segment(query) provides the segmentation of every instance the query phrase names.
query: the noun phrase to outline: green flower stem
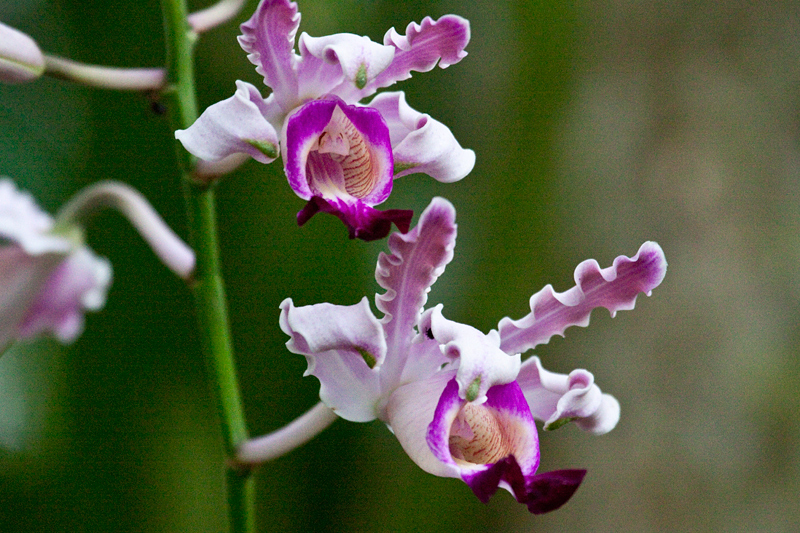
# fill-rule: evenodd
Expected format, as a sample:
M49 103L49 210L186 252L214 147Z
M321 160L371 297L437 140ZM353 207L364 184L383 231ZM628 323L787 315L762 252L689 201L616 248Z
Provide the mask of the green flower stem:
M219 248L217 237L214 189L212 185L195 181L192 173L196 159L178 146L178 160L183 174L192 243L196 256L196 268L192 288L195 298L201 341L209 366L209 378L212 383L221 415L226 454L232 458L240 444L247 441L248 436L235 369L224 285L220 270ZM162 0L167 50L167 86L164 92L165 102L170 113L173 129L185 129L195 121L198 116L195 89L192 50L196 35L189 29L185 0ZM227 480L228 500L232 533L251 533L255 532L254 513L254 483L249 471L236 468L231 460L228 467Z

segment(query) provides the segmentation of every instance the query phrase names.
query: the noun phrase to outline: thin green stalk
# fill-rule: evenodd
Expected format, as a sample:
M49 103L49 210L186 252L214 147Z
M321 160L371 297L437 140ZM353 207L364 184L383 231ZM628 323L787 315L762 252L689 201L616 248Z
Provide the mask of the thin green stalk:
M234 361L224 285L221 273L217 235L214 187L193 181L191 171L195 162L192 156L179 147L178 160L183 174L192 245L196 255L196 268L192 288L194 294L201 341L208 363L209 378L212 383L221 415L226 454L232 459L238 446L248 438ZM168 81L164 95L174 129L185 129L197 119L197 109L192 52L195 35L188 26L185 0L162 0L166 36ZM232 533L251 533L255 532L254 513L254 482L248 471L241 471L229 465L227 477L228 501Z

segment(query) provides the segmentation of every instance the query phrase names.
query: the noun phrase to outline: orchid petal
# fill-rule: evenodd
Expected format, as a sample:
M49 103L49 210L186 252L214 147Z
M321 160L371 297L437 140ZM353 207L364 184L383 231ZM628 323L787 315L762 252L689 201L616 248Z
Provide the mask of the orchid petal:
M434 418L434 413L440 403L440 398L445 387L456 374L452 371L444 371L430 376L425 379L410 382L394 390L390 396L382 418L387 423L405 451L416 464L425 471L437 476L459 478L460 470L456 465L442 462L434 455L426 439L429 425ZM450 399L457 403L461 400L456 397Z
M320 399L341 417L351 421L362 422L376 419L379 407L380 389L377 370L383 362L386 354L386 345L380 322L374 317L365 296L358 305L341 306L324 303L296 308L290 298L281 303L280 327L290 338L286 345L289 351L306 356L308 367L304 375L313 375L320 380Z
M500 339L495 330L486 335L473 327L445 319L440 311L444 307L440 304L424 312L419 321L420 334L424 333L430 335L443 346L443 352L448 359L458 361L457 381L459 386L459 397L471 402L482 403L487 399L487 391L494 386L506 384L515 380L520 369L521 361L520 354L510 355L500 350Z
M32 38L16 29L0 22L0 82L11 83L19 83L31 81L40 77L45 72L45 59L38 45Z
M530 298L531 313L518 320L503 318L499 324L502 350L508 353L520 353L546 342L554 335L562 335L568 326L588 326L591 312L595 307L606 307L613 318L617 310L633 310L638 292L643 292L649 296L653 288L657 287L665 276L667 264L662 249L655 242L645 242L633 258L618 256L611 267L601 269L595 260L586 260L575 269L576 286L562 293L556 293L549 284Z
M348 87L350 93L345 93L343 88L337 94L346 101L357 101L373 94L380 88L389 86L397 82L410 78L412 71L425 72L432 70L437 63L442 69L458 62L468 54L464 50L470 39L469 21L454 15L446 15L435 21L428 16L419 24L411 23L407 26L405 35L400 35L392 28L384 35L384 44L396 48L392 63L361 90L352 86Z
M420 113L406 104L404 92L386 92L378 95L367 105L379 110L388 126L394 155L395 178L414 173L425 173L444 183L458 181L471 172L475 163L475 153L471 150L462 148L448 127L425 114Z
M398 383L412 375L418 375L422 369L428 369L431 363L437 365L443 361L441 354L432 350L424 351L422 347L416 346L412 358L412 342L414 335L414 327L427 300L427 292L452 259L456 236L455 210L451 203L442 198L435 197L423 212L415 228L405 235L391 234L388 243L390 254L380 253L376 270L376 281L387 292L376 296L376 306L385 315L382 321L388 344L388 351L394 355L387 360L382 371L384 383Z
M348 229L350 239L359 239L365 241L379 240L387 236L391 230L392 223L403 233L408 231L413 213L409 210L392 210L380 211L366 205L359 200L353 203L349 203L339 200L329 201L315 195L297 215L298 226L303 226L313 215L319 212L325 212L338 217Z
M434 456L443 463L459 470L461 479L466 482L481 501L487 502L499 487L508 488L519 501L526 501L528 480L532 478L539 464L539 448L536 427L519 386L516 382L492 387L488 393L486 402L480 405L462 400L458 392L458 385L453 378L447 385L442 393L427 434L427 441Z
M84 310L97 310L102 308L106 300L106 294L112 278L112 270L109 261L96 255L87 248L83 247L74 252L53 271L19 327L19 337L26 338L45 332L52 332L59 341L66 343L74 341L82 332L84 324Z
M575 421L580 428L597 435L606 433L615 427L620 417L620 405L612 395L604 394L594 382L594 377L590 372L580 369L573 371L568 375L551 372L544 369L538 357L534 356L524 362L516 379L521 386L534 418L545 421L544 430L555 429L568 422Z
M279 140L275 129L265 117L266 104L255 87L245 82L236 81L237 90L232 97L212 105L187 129L175 131L175 136L189 152L203 160L218 161L235 153L245 153L263 163L270 163L279 156Z
M391 64L395 54L395 47L372 42L368 37L345 33L335 34L317 38L311 37L305 33L300 36L300 50L304 61L310 56L323 60L332 67L333 71L322 76L322 80L326 79L333 80L336 72L341 72L348 85L359 90L372 81ZM299 89L301 94L317 97L325 93L338 94L337 90L321 83L316 94L309 88L303 87ZM317 68L318 77L325 70ZM358 100L347 102L355 103Z
M298 83L295 71L297 61L297 57L293 50L296 32L299 26L300 18L296 3L285 0L262 0L251 18L240 26L242 34L238 39L241 46L248 55L248 60L256 66L256 72L263 76L265 84L271 88L276 97L276 102L286 114L297 105Z
M282 146L286 175L292 189L304 200L318 195L327 200L343 199L348 203L354 203L357 198L368 206L377 205L386 199L391 191L393 158L388 130L378 111L366 107L349 106L337 99L309 101L288 118Z
M529 511L534 514L540 514L556 510L569 500L575 492L585 476L587 470L573 469L547 472L533 476L529 481L528 492L524 502L528 507Z

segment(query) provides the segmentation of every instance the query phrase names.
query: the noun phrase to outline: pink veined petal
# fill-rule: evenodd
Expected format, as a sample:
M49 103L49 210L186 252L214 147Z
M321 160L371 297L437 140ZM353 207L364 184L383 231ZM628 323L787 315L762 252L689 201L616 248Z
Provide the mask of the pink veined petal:
M448 320L441 315L442 303L424 312L419 321L420 336L425 335L431 337L443 346L444 356L458 364L457 378L459 397L479 404L486 401L488 392L492 387L509 383L515 380L520 369L520 354L509 355L499 349L500 341L497 331L491 331L488 336L473 327Z
M175 136L189 152L203 160L218 161L235 153L245 153L263 163L270 163L279 156L279 140L275 129L263 114L267 105L255 87L245 82L236 81L237 91L232 97L212 105L187 129L175 131Z
M346 101L357 101L373 94L379 89L409 78L412 71L426 72L432 69L438 63L441 69L456 63L467 55L464 49L470 40L470 27L468 21L455 15L446 15L435 21L428 16L419 24L411 23L407 26L405 35L400 35L392 27L384 37L384 44L396 48L394 59L391 64L361 90L356 87L349 88L350 95L343 91L336 93Z
M369 206L376 205L385 200L391 192L393 160L388 130L378 111L369 108L347 105L336 98L307 102L289 117L286 125L282 147L286 175L291 187L300 197L308 200L317 195L327 200L341 199L348 203L354 203L357 199Z
M434 456L443 463L459 470L460 476L482 502L487 502L500 486L510 490L521 503L527 500L529 481L534 475L539 463L538 437L535 424L519 386L516 382L495 386L488 391L486 403L480 405L462 400L458 394L458 386L455 380L450 380L442 393L427 434L427 442Z
M256 67L256 71L264 77L265 84L271 88L276 96L276 103L287 113L297 105L298 83L295 70L297 57L293 50L296 32L299 26L300 18L296 3L285 0L261 0L253 16L239 27L243 34L238 39L241 46L248 54L248 58Z
M452 260L456 237L455 208L444 198L435 197L421 215L416 227L405 235L395 233L390 236L388 243L390 254L380 253L376 270L376 279L379 285L387 291L383 294L376 295L376 306L385 315L382 321L388 344L388 349L394 356L387 359L382 370L383 383L399 383L403 376L418 375L418 366L429 368L429 359L424 355L434 353L437 362L441 360L441 356L430 351L416 350L412 352L418 359L411 358L411 347L415 327L426 302L429 289L443 272L447 264Z
M613 317L617 311L633 309L639 291L649 295L653 289L659 285L665 276L667 264L662 249L655 242L645 242L633 258L618 256L611 267L601 269L595 260L586 260L575 269L576 286L562 293L556 293L549 284L530 298L531 313L518 320L503 318L500 322L501 349L507 353L522 353L538 345L547 343L553 335L562 335L568 326L588 326L592 309L599 307L606 307Z
M290 338L286 345L290 352L305 355L308 363L305 375L313 375L320 380L320 399L341 417L356 422L365 422L375 419L379 414L381 393L378 370L386 355L386 346L381 325L372 313L366 297L354 306L339 306L326 303L296 308L290 298L281 303L280 327Z
M574 370L568 375L548 371L543 368L538 357L534 356L524 362L517 378L534 418L545 421L544 430L555 429L568 422L575 421L580 428L597 435L606 433L615 427L620 415L619 404L614 397L603 393L595 383L592 373L582 369Z
M425 173L441 182L448 183L460 180L472 171L475 163L475 153L471 150L462 148L448 127L425 114L420 113L406 104L404 92L385 92L378 95L367 105L380 111L389 128L394 155L395 169L395 178L414 173Z
M321 82L316 89L304 85L299 88L300 93L310 98L318 97L326 93L338 95L336 88L323 82L334 79L333 72L340 72L345 79L339 82L346 84L344 94L351 93L350 87L361 89L387 68L391 64L395 54L395 47L372 42L368 37L345 33L340 33L317 38L302 34L300 39L303 62L310 56L323 60L333 68L332 72L321 76L320 66L313 62L317 76L313 77L307 75L312 68L303 69L303 82L314 80ZM352 105L358 100L346 101Z

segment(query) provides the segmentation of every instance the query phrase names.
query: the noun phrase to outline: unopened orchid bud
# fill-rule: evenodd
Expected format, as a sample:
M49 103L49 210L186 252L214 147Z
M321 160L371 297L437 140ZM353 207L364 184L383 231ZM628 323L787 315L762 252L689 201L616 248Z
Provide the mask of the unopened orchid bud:
M23 83L37 79L44 73L45 63L43 55L35 41L25 34L0 22L0 81L8 83Z

